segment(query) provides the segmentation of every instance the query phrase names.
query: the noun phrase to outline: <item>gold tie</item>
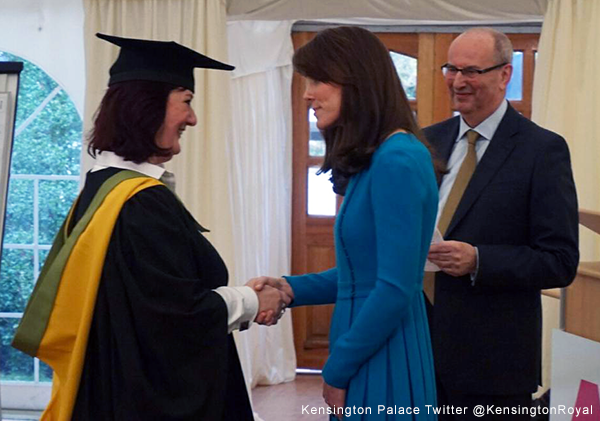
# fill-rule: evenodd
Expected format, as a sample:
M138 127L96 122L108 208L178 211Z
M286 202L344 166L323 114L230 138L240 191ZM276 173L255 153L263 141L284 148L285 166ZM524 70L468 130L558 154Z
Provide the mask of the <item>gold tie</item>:
M468 145L467 153L462 163L448 197L439 219L438 226L440 233L444 236L466 188L475 170L477 163L476 149L475 146L480 134L470 129L466 134ZM431 303L434 304L434 292L435 272L427 272L424 277L423 286L426 295Z

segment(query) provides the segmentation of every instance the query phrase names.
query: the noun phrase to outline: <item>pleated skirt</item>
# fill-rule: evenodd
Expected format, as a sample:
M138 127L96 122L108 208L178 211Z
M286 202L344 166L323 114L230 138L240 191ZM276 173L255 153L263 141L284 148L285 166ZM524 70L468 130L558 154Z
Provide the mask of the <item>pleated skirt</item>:
M435 378L431 343L423 294L418 294L397 328L387 341L359 370L351 380L348 388L344 418L354 421L437 420L433 410L436 405L436 397ZM356 298L337 301L332 323L330 339L333 344L338 336L345 332L351 324L352 315L357 315L366 298Z

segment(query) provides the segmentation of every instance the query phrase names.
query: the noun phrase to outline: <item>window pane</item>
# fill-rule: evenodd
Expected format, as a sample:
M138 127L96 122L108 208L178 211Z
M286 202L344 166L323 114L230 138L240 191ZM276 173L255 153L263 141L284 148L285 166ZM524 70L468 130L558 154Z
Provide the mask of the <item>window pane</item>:
M82 124L73 104L62 89L46 106L37 117L15 138L11 169L11 174L64 175L78 175L80 159Z
M325 143L321 134L319 130L316 125L317 121L316 117L312 108L309 111L309 156L325 156Z
M409 56L390 51L390 54L395 66L408 99L416 99L417 73L417 59L413 58Z
M49 254L47 249L77 193L82 131L82 121L73 103L65 91L47 74L40 68L22 58L0 51L0 61L21 61L25 65L20 77L18 105L15 126L16 131L11 162L11 176L7 205L6 225L0 275L0 312L19 313L23 311L33 288L35 275L40 269ZM3 380L34 381L35 360L9 346L18 322L18 318L0 318L0 368ZM35 177L41 175L71 175L74 180L40 180L34 198ZM51 381L52 372L47 365L39 363L39 376L41 381ZM7 247L8 244L15 244L23 248ZM34 247L41 242L41 248ZM39 267L33 267L39 260ZM34 216L34 208L39 210Z
M19 319L11 318L2 318L0 321L0 335L1 339L0 348L0 371L2 376L2 380L23 381L34 381L34 376L33 358L15 349L10 346L15 331L19 323Z
M0 51L0 61L21 61L24 65L23 70L20 75L18 102L15 128L19 127L23 121L27 119L51 92L58 86L56 82L37 66L26 60L12 54Z
M60 180L41 180L39 183L39 194L40 198L39 207L39 217L40 221L39 234L39 244L51 244L78 193L78 181Z
M10 249L4 248L2 254L2 261L0 269L0 312L23 312L34 285L33 258L33 250L19 249Z
M523 52L515 51L513 55L513 59L512 63L513 67L513 73L510 81L507 87L507 100L522 100L523 94Z
M4 243L21 244L33 244L33 198L34 184L32 180L11 179L9 183L8 199L7 203L5 224Z
M308 215L335 216L336 212L336 196L332 188L332 183L328 180L331 176L330 171L319 175L316 174L319 169L315 167L308 168Z
M39 363L39 381L42 382L52 382L53 371L48 365L41 361Z
M309 155L312 156L324 156L325 154L325 142L321 140L310 140L309 143Z
M38 271L40 272L49 253L49 250L41 250L40 248L39 253L39 266Z

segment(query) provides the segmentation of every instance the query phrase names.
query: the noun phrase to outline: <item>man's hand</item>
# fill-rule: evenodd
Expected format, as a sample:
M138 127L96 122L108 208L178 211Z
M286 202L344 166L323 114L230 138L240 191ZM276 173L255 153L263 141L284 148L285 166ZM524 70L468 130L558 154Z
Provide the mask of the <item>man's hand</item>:
M442 241L431 245L428 256L428 259L435 264L444 272L452 276L459 277L468 274L474 273L477 267L477 255L474 247L467 243L456 241Z
M341 420L344 416L343 411L344 406L345 408L346 390L344 389L339 389L324 383L323 386L323 397L325 401L333 410L336 418Z

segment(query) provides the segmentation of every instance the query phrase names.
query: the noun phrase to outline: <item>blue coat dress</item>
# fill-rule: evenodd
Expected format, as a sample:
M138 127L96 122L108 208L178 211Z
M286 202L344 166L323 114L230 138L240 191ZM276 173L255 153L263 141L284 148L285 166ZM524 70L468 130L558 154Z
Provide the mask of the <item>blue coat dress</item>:
M434 420L433 410L425 405L436 405L435 381L429 331L422 291L423 271L435 223L438 200L437 186L429 152L412 134L398 133L387 139L373 155L370 167L351 178L335 226L336 267L320 273L286 277L295 294L294 306L336 303L330 330L330 354L323 371L324 381L330 385L347 390L346 407L356 407L355 413L346 418L353 420ZM408 408L419 407L419 414L406 414Z

